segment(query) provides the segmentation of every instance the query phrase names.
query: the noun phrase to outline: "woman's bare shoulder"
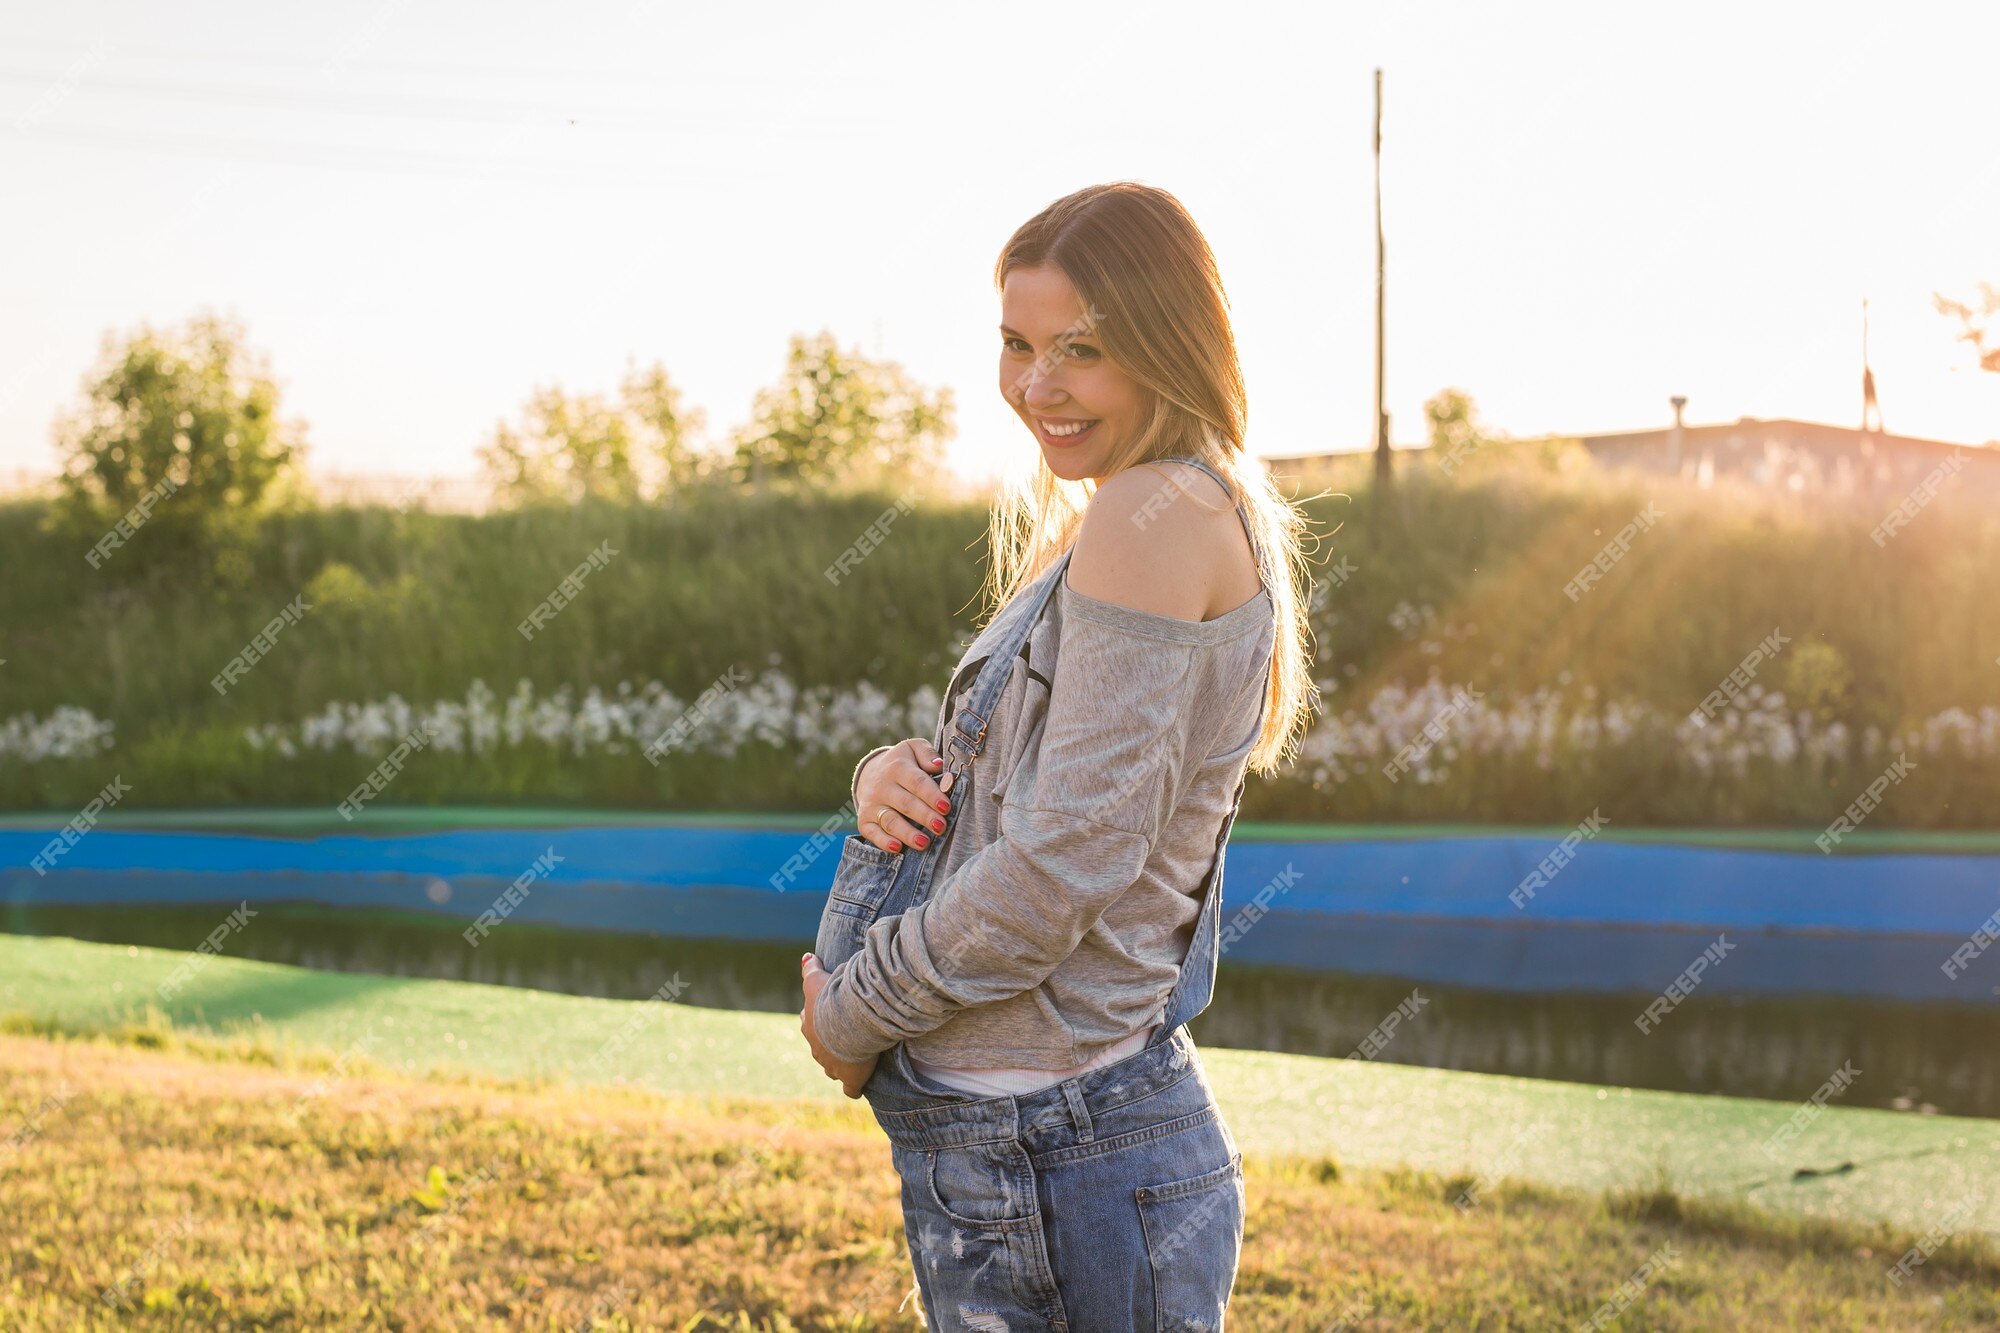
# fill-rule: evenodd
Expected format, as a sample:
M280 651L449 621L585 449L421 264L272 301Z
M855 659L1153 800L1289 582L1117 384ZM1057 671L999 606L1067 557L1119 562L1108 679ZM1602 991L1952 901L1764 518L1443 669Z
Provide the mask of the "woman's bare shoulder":
M1072 591L1130 609L1193 622L1203 621L1212 588L1228 577L1234 555L1227 540L1231 529L1241 529L1223 488L1203 470L1177 462L1129 468L1105 480L1094 491L1077 534L1065 580Z

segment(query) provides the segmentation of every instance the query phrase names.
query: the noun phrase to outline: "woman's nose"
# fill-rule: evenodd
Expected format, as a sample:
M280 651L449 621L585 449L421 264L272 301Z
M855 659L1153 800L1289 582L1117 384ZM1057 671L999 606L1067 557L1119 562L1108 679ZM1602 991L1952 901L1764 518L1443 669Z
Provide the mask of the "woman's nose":
M1051 409L1067 399L1066 393L1053 375L1030 371L1024 386L1023 401L1031 409Z

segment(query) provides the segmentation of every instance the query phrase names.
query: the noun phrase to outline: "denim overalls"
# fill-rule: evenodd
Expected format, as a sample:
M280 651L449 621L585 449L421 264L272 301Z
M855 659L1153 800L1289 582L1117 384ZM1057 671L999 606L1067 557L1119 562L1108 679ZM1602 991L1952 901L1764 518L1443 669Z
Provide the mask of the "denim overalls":
M929 1328L936 1330L1083 1333L1220 1329L1236 1271L1245 1218L1241 1158L1184 1024L1208 1005L1215 980L1226 839L1242 798L1241 780L1223 823L1187 956L1153 1038L1137 1053L1031 1094L981 1097L934 1083L912 1070L901 1043L884 1052L863 1092L889 1140L901 1182L906 1236ZM872 922L901 913L928 896L944 837L924 849L884 852L857 833L847 836L818 933L815 952L830 972L855 953ZM1067 552L1020 595L1026 609L999 635L963 708L944 731L951 690L941 706L939 751L951 773L954 813L967 806L988 719L1014 660L1069 564Z

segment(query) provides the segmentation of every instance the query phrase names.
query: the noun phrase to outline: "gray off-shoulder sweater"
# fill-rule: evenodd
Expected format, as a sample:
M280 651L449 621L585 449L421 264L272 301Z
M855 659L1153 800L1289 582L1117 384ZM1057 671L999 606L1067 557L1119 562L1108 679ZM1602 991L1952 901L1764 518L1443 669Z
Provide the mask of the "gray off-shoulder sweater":
M903 914L874 922L861 949L831 975L814 1009L815 1030L834 1055L856 1062L902 1041L918 1059L946 1067L1071 1069L1160 1018L1190 941L1199 905L1195 896L1215 858L1218 834L1261 726L1276 628L1269 590L1213 620L1196 622L1145 612L1074 592L1064 578L1020 652L989 724L968 807L954 811L929 897ZM945 717L954 716L1009 616L1022 614L1028 598L1017 596L974 639L953 674Z

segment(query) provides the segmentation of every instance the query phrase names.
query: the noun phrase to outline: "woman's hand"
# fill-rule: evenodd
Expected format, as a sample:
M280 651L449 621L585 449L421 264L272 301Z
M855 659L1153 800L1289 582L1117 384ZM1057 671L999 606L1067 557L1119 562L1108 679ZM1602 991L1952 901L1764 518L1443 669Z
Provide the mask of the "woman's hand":
M871 844L887 852L902 852L905 841L920 850L928 847L930 838L945 831L944 816L950 811L949 774L942 775L944 762L933 745L925 738L909 738L865 764L857 778L855 791L858 832Z
M800 1026L814 1057L828 1077L841 1082L845 1096L859 1098L865 1085L877 1066L879 1056L871 1055L862 1063L851 1063L834 1056L821 1044L813 1024L813 1006L829 975L814 953L806 953L801 960L805 997Z

